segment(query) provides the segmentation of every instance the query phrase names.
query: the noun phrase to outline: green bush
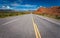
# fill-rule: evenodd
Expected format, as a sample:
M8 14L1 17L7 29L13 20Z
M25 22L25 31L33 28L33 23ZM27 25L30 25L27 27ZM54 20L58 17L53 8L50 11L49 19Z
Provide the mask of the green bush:
M60 16L56 15L55 17L56 19L60 19Z

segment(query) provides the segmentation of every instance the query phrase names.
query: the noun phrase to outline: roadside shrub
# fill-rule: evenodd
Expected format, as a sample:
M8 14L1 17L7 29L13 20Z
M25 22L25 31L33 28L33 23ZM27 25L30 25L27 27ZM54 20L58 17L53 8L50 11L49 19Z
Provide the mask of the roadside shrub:
M60 16L56 15L55 17L56 19L60 19Z

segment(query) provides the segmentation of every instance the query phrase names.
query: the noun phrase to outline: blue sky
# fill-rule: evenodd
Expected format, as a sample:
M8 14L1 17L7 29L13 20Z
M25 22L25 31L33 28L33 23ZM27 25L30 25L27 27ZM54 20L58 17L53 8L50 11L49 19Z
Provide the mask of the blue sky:
M35 10L39 8L37 7L42 7L40 6L47 7L56 6L60 6L60 0L0 0L0 9L9 9L22 10Z

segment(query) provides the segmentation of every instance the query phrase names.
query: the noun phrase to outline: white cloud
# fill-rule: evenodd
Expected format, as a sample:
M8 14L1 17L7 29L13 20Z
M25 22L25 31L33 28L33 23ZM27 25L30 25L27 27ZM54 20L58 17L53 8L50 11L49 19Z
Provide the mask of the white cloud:
M20 6L23 1L22 0L18 0L14 2L10 5L15 6ZM18 2L19 2L19 3L18 4Z
M37 6L35 5L25 4L25 6L31 6L29 7L33 6Z
M22 7L33 7L33 8L38 6L36 5L32 5L26 4L24 5L19 5Z
M12 6L19 6L21 5L17 3L13 3L13 4L10 5Z
M47 8L43 6L40 6L36 9L42 8L40 7Z
M39 6L45 8L47 7L41 6Z
M13 9L9 6L0 6L3 8L0 8L1 9Z
M9 6L5 7L8 9L11 7Z
M6 6L6 9L14 9L9 6Z
M39 6L42 7L44 6Z
M5 8L5 6L2 6L2 8Z

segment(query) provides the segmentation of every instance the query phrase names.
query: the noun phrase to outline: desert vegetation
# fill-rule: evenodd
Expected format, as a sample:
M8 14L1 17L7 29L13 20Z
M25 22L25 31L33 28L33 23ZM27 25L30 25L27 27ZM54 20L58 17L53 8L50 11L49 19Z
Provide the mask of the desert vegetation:
M8 10L10 11L4 10L2 11L1 9L0 14L0 18L2 18L12 16L16 16L25 14L29 14L31 12L27 11L22 11L24 12L20 11L22 12L18 11L14 11Z

